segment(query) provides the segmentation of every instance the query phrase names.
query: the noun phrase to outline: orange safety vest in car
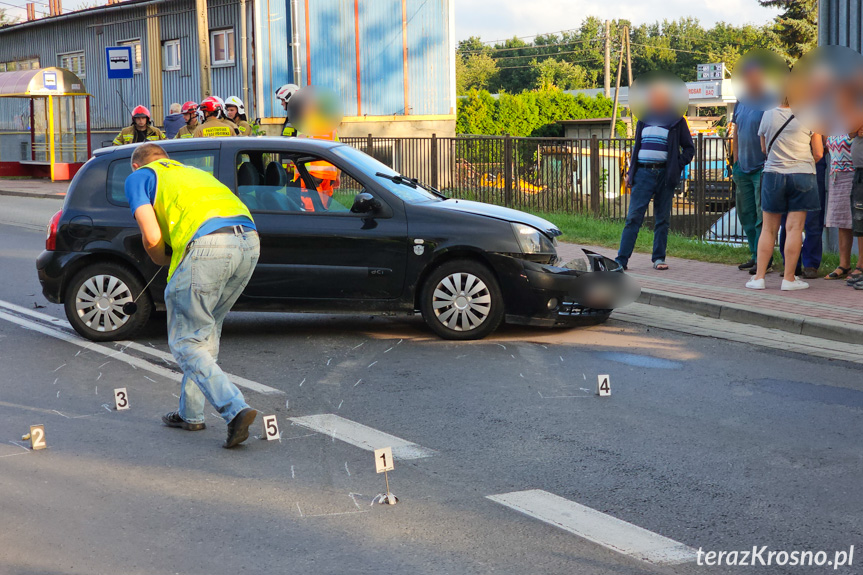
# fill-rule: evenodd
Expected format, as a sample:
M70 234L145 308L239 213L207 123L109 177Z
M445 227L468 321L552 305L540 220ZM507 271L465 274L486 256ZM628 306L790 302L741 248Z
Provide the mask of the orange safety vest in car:
M307 163L306 168L310 175L320 181L317 191L320 197L322 205L327 209L340 176L340 171L335 166L328 162L323 160L319 160ZM319 135L298 134L298 137L316 139L336 142L340 141L336 129L331 132ZM315 192L313 191L305 190L301 198L305 209L308 211L315 211L314 203L308 194ZM306 188L305 182L301 182L304 189ZM296 177L300 177L298 173Z

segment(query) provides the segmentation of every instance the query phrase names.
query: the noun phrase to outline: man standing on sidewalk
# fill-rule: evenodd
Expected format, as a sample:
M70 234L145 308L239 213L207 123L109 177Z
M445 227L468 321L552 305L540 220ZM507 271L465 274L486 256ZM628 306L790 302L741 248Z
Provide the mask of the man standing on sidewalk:
M169 267L165 299L168 316L169 346L184 374L178 411L169 413L162 418L165 425L192 431L204 429L204 398L211 403L228 424L228 435L224 447L231 448L245 441L257 413L247 405L242 394L216 363L223 320L249 281L259 257L259 240L249 211L232 191L206 172L169 159L164 149L155 144L141 144L131 157L133 172L125 181L125 194L141 231L145 250L156 264Z
M758 243L762 227L761 188L761 178L766 158L762 150L758 130L765 110L770 104L758 105L766 99L764 71L758 62L747 62L741 77L746 89L746 103L738 102L735 106L731 122L734 126L732 143L733 169L733 178L736 188L736 213L746 236L751 256L748 261L737 266L742 270L754 270L756 266Z

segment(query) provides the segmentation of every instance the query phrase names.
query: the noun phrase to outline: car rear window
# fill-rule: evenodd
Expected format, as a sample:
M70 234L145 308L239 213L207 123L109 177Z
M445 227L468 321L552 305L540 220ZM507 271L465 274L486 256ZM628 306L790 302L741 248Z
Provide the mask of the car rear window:
M109 201L113 204L121 206L129 206L128 202L125 196L125 180L132 172L129 157L113 161L110 165L108 171L107 191ZM199 151L171 152L170 157L178 162L204 170L212 175L217 168L217 161L216 150Z

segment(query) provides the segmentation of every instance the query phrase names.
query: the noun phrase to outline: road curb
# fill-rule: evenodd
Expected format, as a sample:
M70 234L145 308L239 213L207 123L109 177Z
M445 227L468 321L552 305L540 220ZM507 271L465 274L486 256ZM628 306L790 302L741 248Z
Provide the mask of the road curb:
M0 189L0 196L26 197L44 199L55 199L64 200L66 195L65 193L34 193Z
M714 300L648 289L643 289L637 303L640 303L682 311L708 317L773 329L850 344L860 344L863 340L863 327L837 321L796 315L780 311L721 302Z

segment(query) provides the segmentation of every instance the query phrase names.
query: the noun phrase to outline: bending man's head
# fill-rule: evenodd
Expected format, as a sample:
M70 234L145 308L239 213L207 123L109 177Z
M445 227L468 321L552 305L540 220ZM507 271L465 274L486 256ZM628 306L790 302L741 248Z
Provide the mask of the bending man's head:
M156 144L150 143L143 143L136 147L131 157L131 164L134 171L150 163L159 159L167 159L168 155L162 147Z

